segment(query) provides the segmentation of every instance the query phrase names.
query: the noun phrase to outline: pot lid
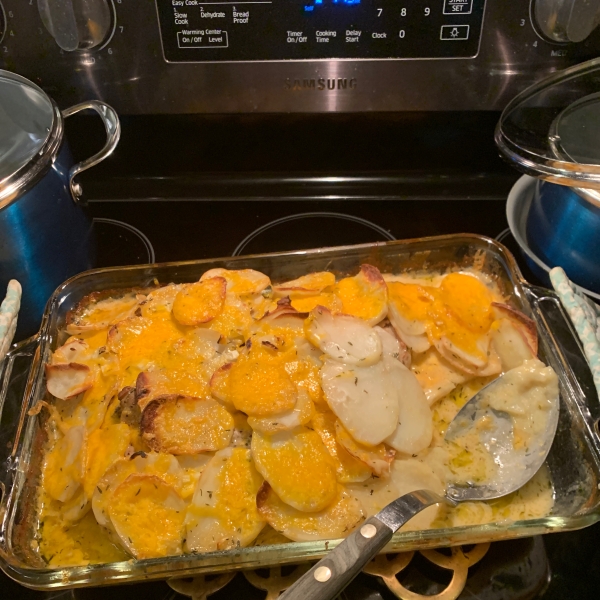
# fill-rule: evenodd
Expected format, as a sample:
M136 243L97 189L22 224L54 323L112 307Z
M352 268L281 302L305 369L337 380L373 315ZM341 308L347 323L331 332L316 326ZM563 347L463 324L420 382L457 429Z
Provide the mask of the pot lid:
M511 101L504 110L496 130L495 141L503 155L518 169L528 174L556 183L573 187L600 189L600 59L595 59L558 72L525 90Z
M57 109L48 96L38 87L26 79L13 73L0 70L0 209L5 204L8 197L14 197L31 178L31 171L39 172L41 166L40 162L49 162L44 160L50 142L56 133ZM30 177L23 177L29 173Z

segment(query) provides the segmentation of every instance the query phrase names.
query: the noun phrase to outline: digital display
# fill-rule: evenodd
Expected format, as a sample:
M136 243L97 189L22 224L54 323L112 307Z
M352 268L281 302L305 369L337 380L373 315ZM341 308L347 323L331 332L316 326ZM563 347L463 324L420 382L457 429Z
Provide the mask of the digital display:
M361 3L361 0L329 0L329 3L333 5L343 6L352 5L357 5ZM325 5L324 4L323 0L313 0L313 2L308 4L304 4L304 12L313 12L316 7Z
M346 59L470 58L478 53L485 0L249 0L238 2L233 0L202 2L198 0L156 0L164 55L167 61L180 62L256 61L275 60Z

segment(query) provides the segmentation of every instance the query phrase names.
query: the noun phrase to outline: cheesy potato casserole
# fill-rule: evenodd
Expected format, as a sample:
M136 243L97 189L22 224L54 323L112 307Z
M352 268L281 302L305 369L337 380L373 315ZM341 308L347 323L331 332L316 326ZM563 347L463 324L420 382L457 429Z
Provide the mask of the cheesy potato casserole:
M341 538L401 494L423 487L443 493L446 483L459 472L475 481L482 476L481 463L468 446L450 447L442 439L449 422L472 395L503 372L537 363L537 333L531 320L506 304L491 281L474 271L432 276L391 275L365 264L352 276L338 279L330 272L309 273L293 281L273 283L266 274L251 270L210 269L196 282L122 292L91 294L68 316L65 340L45 367L49 398L35 408L45 412L46 443L37 510L39 527L36 551L50 565L76 565L233 549L259 544ZM455 509L431 506L405 527L421 529L544 516L552 508L552 487L544 470L514 495L489 503L466 503Z

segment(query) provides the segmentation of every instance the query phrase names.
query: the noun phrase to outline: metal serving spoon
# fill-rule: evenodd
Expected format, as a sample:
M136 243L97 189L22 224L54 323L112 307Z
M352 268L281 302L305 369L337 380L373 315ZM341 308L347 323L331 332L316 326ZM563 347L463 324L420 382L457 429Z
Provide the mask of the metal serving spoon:
M520 488L532 478L545 461L555 436L559 414L559 395L552 399L544 431L532 439L526 450L518 451L513 448L513 422L509 414L489 408L487 399L497 386L503 385L503 375L478 392L459 412L450 424L444 438L450 441L466 433L482 417L487 418L488 425L480 435L481 442L492 457L498 468L493 479L484 485L466 484L449 484L444 497L427 490L419 490L404 495L392 502L365 523L316 564L281 596L280 600L330 600L342 591L362 570L365 565L389 542L396 531L414 516L429 506L445 502L453 506L462 501L492 500L509 494Z

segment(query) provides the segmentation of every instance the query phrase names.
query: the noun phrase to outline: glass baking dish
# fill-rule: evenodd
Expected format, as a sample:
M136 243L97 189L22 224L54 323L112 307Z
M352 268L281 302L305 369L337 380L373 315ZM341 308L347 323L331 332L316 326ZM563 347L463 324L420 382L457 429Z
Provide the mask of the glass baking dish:
M474 266L493 278L509 303L532 317L538 326L541 359L553 367L560 377L561 411L559 427L547 464L555 490L555 505L548 517L511 522L397 533L383 552L401 551L507 539L586 527L600 519L600 439L598 435L600 404L579 342L554 292L526 284L511 254L498 242L479 236L465 234L392 242L208 260L106 269L84 272L61 285L49 300L39 334L14 347L0 367L0 549L0 566L11 577L25 586L41 589L86 586L186 576L196 573L261 567L320 558L338 542L293 542L209 553L71 567L48 567L32 548L35 531L35 496L39 477L43 436L40 415L29 416L27 411L46 395L44 366L53 350L64 341L61 334L68 311L92 291L149 286L157 279L161 284L196 281L206 269L221 267L231 269L253 268L265 272L275 282L293 279L311 271L330 270L339 276L354 275L362 263L374 264L383 272L427 271L442 273Z

